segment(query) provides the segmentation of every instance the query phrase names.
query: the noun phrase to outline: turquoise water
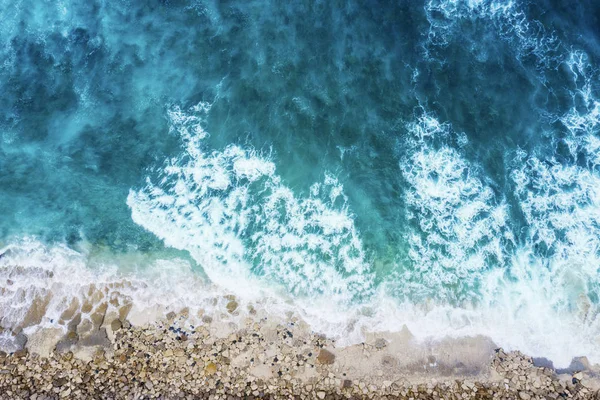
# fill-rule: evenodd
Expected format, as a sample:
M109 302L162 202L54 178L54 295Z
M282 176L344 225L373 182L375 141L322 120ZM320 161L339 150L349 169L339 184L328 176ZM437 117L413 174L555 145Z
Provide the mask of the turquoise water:
M599 362L600 218L600 132L598 6L593 2L507 2L483 0L409 1L190 1L38 1L1 0L0 89L0 239L5 246L33 239L48 247L65 246L78 250L85 244L115 253L171 254L189 260L197 274L237 295L269 287L290 298L325 331L331 322L325 303L337 310L335 324L368 317L371 328L398 329L404 324L424 335L488 333L500 344L565 362L584 353Z

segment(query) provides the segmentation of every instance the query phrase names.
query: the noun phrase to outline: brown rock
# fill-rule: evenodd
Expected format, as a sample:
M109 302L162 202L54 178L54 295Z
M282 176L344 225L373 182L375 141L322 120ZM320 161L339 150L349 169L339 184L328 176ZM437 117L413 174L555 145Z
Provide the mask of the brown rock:
M22 332L19 332L19 333L15 335L14 342L15 345L20 349L24 349L28 341L28 337Z
M90 320L86 319L85 319L81 321L81 322L77 327L76 331L80 338L83 338L93 333L94 329L94 325Z
M70 332L71 331L76 331L78 326L80 323L82 319L81 313L77 312L69 322L67 326Z
M69 320L73 318L76 312L79 307L79 299L77 298L73 298L68 308L61 314L60 319L65 320Z
M90 313L93 308L93 303L88 299L89 300L85 300L81 307L81 312L86 314Z
M114 333L120 329L121 329L122 325L121 321L118 319L116 319L111 322L111 328Z
M23 350L18 350L13 353L13 357L18 358L22 358L26 356L27 354L27 350L25 349L21 349Z
M238 307L238 303L234 300L232 300L227 303L226 307L229 313L232 314Z
M85 346L101 346L106 347L110 346L110 342L107 337L106 328L102 328L92 334L81 340L81 344Z
M72 341L77 341L78 339L78 334L74 331L69 331L66 336L66 339Z
M331 352L325 349L321 349L317 357L317 361L322 364L333 364L335 360L335 355Z
M22 321L21 326L24 328L31 326L40 324L41 321L46 312L51 297L50 293L45 296L36 296L32 302L31 305Z
M209 362L205 367L205 374L208 375L214 375L217 371L217 367L213 362Z
M185 353L183 349L179 348L177 349L175 349L173 353L174 353L175 356L180 357L185 355Z
M90 317L95 327L99 328L103 323L108 305L105 301L97 306L94 312Z
M58 387L64 386L68 381L67 378L63 377L58 377L53 380L53 386Z
M121 321L125 321L132 307L132 303L128 303L119 308L119 318Z

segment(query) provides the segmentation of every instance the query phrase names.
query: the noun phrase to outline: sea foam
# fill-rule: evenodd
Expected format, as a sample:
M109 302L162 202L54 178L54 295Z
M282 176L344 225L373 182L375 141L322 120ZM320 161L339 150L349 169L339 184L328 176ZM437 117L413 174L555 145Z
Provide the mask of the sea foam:
M130 192L128 200L135 221L162 239L169 246L189 252L215 284L246 299L270 298L273 310L294 310L316 329L337 338L341 345L360 341L366 331L399 331L405 326L420 339L484 334L502 346L553 359L558 366L567 366L573 356L586 354L594 361L597 357L595 310L580 279L559 279L549 266L553 265L565 277L566 265L589 255L572 248L573 254L560 253L561 260L539 252L535 239L542 232L555 229L538 221L552 220L527 204L538 204L545 194L536 192L538 186L520 180L522 176L536 176L535 172L516 169L512 174L522 208L531 227L526 243L518 243L508 218L509 206L504 199L497 197L478 166L469 164L460 148L469 144L465 137L426 112L407 126L408 155L398 168L409 185L405 198L415 229L409 238L411 267L401 266L375 286L372 263L364 249L340 184L331 174L300 197L278 177L273 159L252 148L231 144L220 150L208 150L202 117L210 108L201 104L185 112L175 107L169 112L174 133L182 137L183 153L160 166L154 176L149 176L144 187ZM565 210L577 205L578 198L590 199L591 191L563 199ZM596 270L591 267L580 276L592 279ZM581 220L574 230L587 228ZM553 293L558 284L562 293Z
M175 106L169 113L172 130L181 136L184 148L181 155L166 162L159 170L156 177L147 179L146 187L130 192L127 202L131 208L134 221L164 240L165 244L189 252L203 269L213 282L231 290L249 295L260 293L260 288L275 288L302 298L325 297L339 306L369 293L372 280L359 234L348 210L341 186L335 177L326 173L323 181L315 183L305 196L299 196L283 183L277 174L274 163L265 155L253 148L232 144L221 150L210 150L201 140L208 135L201 126L202 116L211 108L206 104L200 104L185 112Z

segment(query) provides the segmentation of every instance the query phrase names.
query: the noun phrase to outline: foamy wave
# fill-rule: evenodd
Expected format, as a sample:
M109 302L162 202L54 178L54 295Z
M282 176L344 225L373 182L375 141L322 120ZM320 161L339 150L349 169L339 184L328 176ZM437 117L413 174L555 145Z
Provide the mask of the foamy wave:
M493 191L478 178L476 169L470 166L458 151L443 142L450 139L451 131L449 126L428 115L423 115L418 122L409 126L412 142L409 156L401 165L402 173L408 184L406 199L410 218L418 228L409 237L410 255L414 268L408 273L410 280L423 284L418 290L445 301L464 300L466 296L478 296L476 287L486 269L504 266L506 252L514 238L507 224L507 205L496 199ZM435 145L436 140L443 144Z
M582 301L589 306L592 300L586 297L596 292L599 286L600 256L600 176L586 169L576 166L562 165L552 161L543 162L535 157L525 159L523 153L519 162L525 165L512 173L516 186L516 192L520 200L520 205L529 227L529 242L540 258L548 260L543 270L549 270L554 286L562 288L555 293L553 303L567 311L577 310Z
M600 287L599 276L600 258L600 177L595 173L577 166L560 164L553 160L541 160L536 157L520 152L515 163L522 166L513 170L511 176L515 186L515 194L526 223L526 235L521 246L513 255L506 271L498 271L488 275L482 290L484 300L492 313L500 313L503 323L494 334L498 341L527 351L531 354L541 356L545 353L561 365L567 365L570 357L580 355L587 355L594 361L598 362L600 331L599 309L596 295Z
M573 86L570 92L573 103L569 110L555 120L559 120L566 130L566 134L563 140L573 160L583 157L588 168L593 169L600 165L600 140L597 136L600 128L600 103L595 96L594 85L597 80L597 72L590 63L588 55L584 51L577 50L570 52L564 63L571 73Z
M481 18L483 17L492 19L501 16L505 16L514 14L514 2L510 1L500 2L485 0L431 0L426 3L425 8L426 15L430 24L430 28L428 34L428 43L432 45L441 46L445 46L449 44L449 36L453 34L455 29L457 20L468 18Z
M600 182L594 173L582 168L552 164L521 154L516 164L524 166L511 172L519 207L525 216L528 233L525 238L515 238L506 202L496 197L476 166L470 164L462 154L461 148L468 144L465 137L452 131L450 126L425 113L415 123L409 124L408 155L399 166L408 185L406 202L414 231L409 237L411 271L404 268L381 288L392 287L392 293L407 292L422 296L422 300L414 305L415 296L394 310L385 291L376 296L377 308L386 311L373 316L370 326L380 330L397 329L402 322L418 337L435 337L485 334L507 349L519 349L535 356L550 357L557 365L567 366L573 356L586 355L597 361L600 326L597 317L598 308L592 294L598 291L599 211L598 207Z
M186 260L169 256L153 257L134 252L121 255L116 255L98 248L84 247L77 251L62 245L47 246L31 237L14 241L0 251L0 279L5 283L0 289L1 328L0 347L10 350L14 348L14 334L23 328L27 334L43 327L65 329L77 314L81 317L78 329L90 322L97 311L103 316L112 312L118 314L122 307L133 307L141 312L147 312L188 309L210 311L216 308L214 300L223 297L224 293L203 279Z
M143 189L129 192L128 203L135 221L164 240L168 246L188 251L218 286L243 297L266 300L274 312L296 311L315 329L338 339L341 345L362 340L366 331L399 331L406 325L419 339L484 334L506 348L523 350L531 355L549 357L559 366L567 366L573 356L587 354L593 362L598 359L596 310L588 296L595 288L574 285L594 276L596 258L581 271L577 280L567 279L567 265L595 254L563 240L558 257L548 258L538 250L536 238L550 231L561 237L559 212L568 210L580 200L590 201L596 178L580 175L563 177L588 188L562 204L560 195L543 206L544 194L536 191L540 182L521 182L536 171L516 170L513 175L531 233L526 243L518 245L510 227L507 204L493 193L476 166L470 165L460 149L467 144L466 136L453 132L451 127L426 114L409 127L408 154L400 169L409 186L406 199L415 232L409 237L411 267L401 266L377 288L340 184L328 174L322 183L315 183L306 197L298 196L282 182L271 159L253 149L230 144L223 150L208 151L203 141L208 135L202 128L203 115L209 108L203 104L187 112L174 108L170 114L173 129L183 138L183 154L167 162ZM586 240L581 245L592 250L595 219L582 221L589 210L582 209L567 238L580 238L578 231L588 229ZM544 210L558 206L556 215L542 215ZM544 226L543 220L556 221L556 225ZM399 299L393 285L406 295Z
M548 32L540 22L529 20L523 11L518 7L519 3L512 1L480 0L431 0L426 3L425 10L430 26L428 35L427 46L448 46L454 34L460 34L459 24L465 20L481 20L486 21L495 27L498 36L515 47L516 51L516 57L521 60L531 56L534 57L537 68L554 68L564 61L561 56L562 44L553 32Z
M367 293L371 286L371 278L360 238L347 207L341 186L333 176L327 175L323 182L314 184L305 198L298 196L281 182L273 163L268 157L251 148L231 144L222 150L208 150L201 140L207 136L201 124L203 115L210 107L202 103L185 113L176 107L169 114L173 129L181 136L184 144L183 154L167 162L155 179L148 178L145 188L130 192L127 202L131 209L134 221L159 237L169 246L188 251L203 268L213 282L241 294L252 295L279 285L284 291L303 298L321 296L337 304L348 302Z

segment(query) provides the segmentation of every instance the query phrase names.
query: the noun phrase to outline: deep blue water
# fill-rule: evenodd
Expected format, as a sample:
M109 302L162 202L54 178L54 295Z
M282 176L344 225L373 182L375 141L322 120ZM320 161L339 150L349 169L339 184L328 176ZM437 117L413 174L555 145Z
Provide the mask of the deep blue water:
M559 358L597 351L600 278L600 113L598 69L600 62L600 5L595 2L458 0L404 1L86 1L38 1L0 0L0 54L0 239L5 245L31 236L49 246L66 244L75 248L83 241L121 254L136 250L150 254L174 248L192 261L197 272L222 285L250 276L298 298L323 298L344 309L385 297L401 308L411 304L475 310L483 315L495 310L512 321L498 339L534 353L560 347ZM551 343L531 333L565 321L580 335L580 344ZM520 320L536 320L519 332Z

